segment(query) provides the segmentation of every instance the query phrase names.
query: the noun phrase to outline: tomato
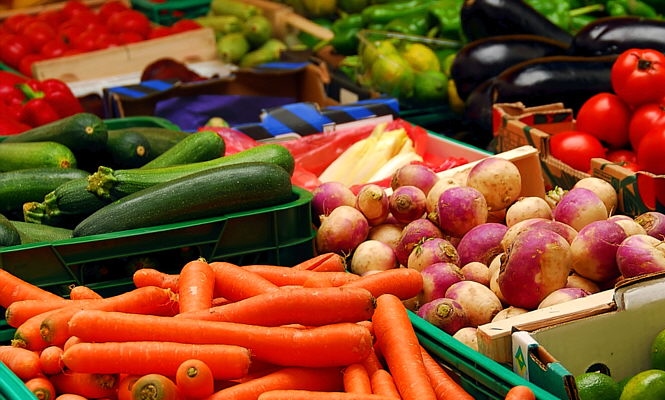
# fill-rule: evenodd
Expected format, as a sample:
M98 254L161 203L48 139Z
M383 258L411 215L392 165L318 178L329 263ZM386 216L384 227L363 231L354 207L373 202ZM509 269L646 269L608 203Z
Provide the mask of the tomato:
M17 34L9 34L3 36L0 39L0 60L6 64L13 68L18 68L21 59L32 52L30 42L24 36Z
M61 11L67 19L73 18L72 17L84 15L87 16L90 14L94 14L93 10L82 1L78 0L68 0L64 2Z
M637 162L637 157L635 151L627 149L617 149L608 151L605 158L609 161L614 163L619 164L623 167L628 169L634 172L641 170L641 168Z
M104 21L108 20L113 14L121 12L129 9L130 7L124 2L120 0L111 0L105 2L100 6L98 10L98 14L101 20Z
M56 37L52 39L43 45L41 49L41 53L44 57L49 58L54 58L63 56L69 47L62 39Z
M629 140L633 149L637 149L642 138L651 128L658 126L665 126L665 97L659 102L648 103L638 107L633 111L629 125Z
M640 49L634 48L622 52L617 58L612 66L610 75L611 83L614 92L628 104L634 106L651 102L658 101L665 96L665 54L659 51L651 49Z
M32 70L32 66L34 62L42 60L47 58L41 54L37 53L32 53L34 54L29 54L22 58L19 64L18 69L22 74L29 77L33 77Z
M139 42L144 40L144 38L139 34L135 32L122 32L117 35L117 37L119 44L126 44Z
M627 145L629 141L628 132L628 128L631 112L628 106L615 94L607 92L604 92L594 95L584 102L578 112L576 119L576 129L582 131L592 134L604 143L611 148L621 148Z
M44 10L38 13L35 17L36 20L43 21L49 24L53 29L57 29L58 26L65 21L65 15L58 9L54 9L52 10Z
M153 27L148 35L148 39L153 39L167 36L172 34L173 33L170 27L164 26L155 26L157 27Z
M136 10L130 9L111 15L107 21L107 27L111 33L116 34L123 32L134 32L139 34L143 38L147 38L151 29L151 25L150 21L146 15Z
M195 21L190 19L180 19L174 23L171 27L172 31L176 33L193 30L202 28L202 25Z
M18 13L10 16L5 19L2 23L3 28L9 32L16 33L20 33L24 25L29 22L33 20L33 17L27 14L22 13Z
M581 131L564 131L553 135L549 138L550 150L551 155L573 168L580 171L590 172L590 162L592 158L604 158L606 154L606 150L600 140L592 134Z
M665 148L665 126L659 126L652 129L645 134L639 144L639 146L636 151L637 157L637 163L646 171L656 174L665 174L665 164L663 161L663 148Z
M21 34L28 39L34 52L41 52L41 49L45 43L49 41L55 36L56 32L54 28L45 21L35 20L24 25Z

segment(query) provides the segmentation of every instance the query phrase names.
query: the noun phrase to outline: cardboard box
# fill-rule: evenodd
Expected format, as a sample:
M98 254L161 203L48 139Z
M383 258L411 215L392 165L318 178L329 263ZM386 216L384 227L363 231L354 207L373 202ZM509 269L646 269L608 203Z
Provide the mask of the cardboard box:
M618 212L631 216L636 216L647 211L665 211L665 176L659 176L646 172L635 173L617 164L601 158L593 158L591 164L591 174L574 169L551 155L549 151L549 136L566 130L572 130L575 126L572 110L564 107L563 103L556 103L535 107L527 107L521 103L503 103L494 105L495 123L494 129L496 139L497 151L505 151L515 147L528 144L539 149L542 169L547 189L557 186L568 190L580 179L591 176L602 178L613 185L618 194Z

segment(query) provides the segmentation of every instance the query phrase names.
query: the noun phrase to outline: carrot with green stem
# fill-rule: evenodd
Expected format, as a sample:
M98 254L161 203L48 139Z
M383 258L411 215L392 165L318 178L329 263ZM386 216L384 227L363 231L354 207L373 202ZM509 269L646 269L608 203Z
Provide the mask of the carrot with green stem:
M59 374L48 377L55 387L57 393L63 393L76 394L88 398L103 398L108 397L112 398L115 396L118 379L118 375L114 374L104 374L82 373L70 371L66 371Z
M423 288L423 280L420 272L412 268L396 268L382 271L377 273L364 275L354 281L348 283L344 286L357 287L361 287L367 289L377 298L383 294L391 294L402 300L409 299L419 294Z
M209 263L204 258L199 258L185 264L181 270L178 282L178 304L180 313L193 312L209 309L212 305L214 295L215 279L215 274Z
M369 373L362 363L353 363L343 369L343 379L344 391L349 393L368 394L372 394L372 388Z
M214 375L210 366L200 359L190 359L181 363L176 371L175 380L176 385L181 395L188 398L202 398L212 395L215 389L215 380Z
M132 278L133 282L136 287L155 286L165 289L170 289L176 293L178 289L179 274L171 274L163 272L153 268L140 268L133 273Z
M132 390L132 399L135 400L151 399L160 400L181 400L181 396L175 382L170 378L164 375L155 373L142 375L134 384Z
M425 368L426 374L436 394L438 400L473 400L473 396L466 392L460 384L448 374L442 366L431 356L429 352L421 346L420 350Z
M47 377L43 376L39 376L30 379L24 382L27 389L39 400L54 400L56 397L56 393L55 388L53 384Z
M400 400L399 398L395 398L374 394L339 392L328 392L304 390L273 390L260 394L257 400Z
M327 252L313 257L299 263L290 268L300 270L309 270L322 272L327 271L346 272L346 265L344 257L339 254L332 252Z
M390 397L397 398L401 398L401 397L397 388L394 380L390 372L384 369L378 369L371 374L370 378L371 388L373 393Z
M51 300L56 301L63 300L60 296L39 287L16 276L4 269L0 268L0 307L6 308L12 303L19 300L36 299Z
M400 394L404 400L437 400L434 390L426 374L426 369L421 355L419 342L402 301L399 297L391 294L382 294L377 299L377 306L372 321L378 347L394 380Z
M359 288L328 287L324 288L280 287L279 289L227 304L195 312L181 313L177 317L217 321L224 321L266 326L277 326L295 323L310 326L317 326L340 322L355 322L370 319L373 313L375 300L369 291Z
M373 339L370 331L365 327L355 323L339 323L310 328L280 327L266 327L239 323L210 321L94 310L83 310L74 315L69 322L69 330L71 334L89 342L156 341L205 344L212 343L237 345L249 349L254 359L282 366L300 366L317 367L346 365L363 360L372 349Z
M63 307L37 314L29 318L23 322L15 329L13 337L11 341L12 346L24 348L29 350L38 351L42 350L50 345L42 336L40 332L41 324L45 317L55 314Z
M25 381L41 374L41 371L39 361L39 355L37 352L9 345L2 345L0 348L0 362L4 363L16 376Z

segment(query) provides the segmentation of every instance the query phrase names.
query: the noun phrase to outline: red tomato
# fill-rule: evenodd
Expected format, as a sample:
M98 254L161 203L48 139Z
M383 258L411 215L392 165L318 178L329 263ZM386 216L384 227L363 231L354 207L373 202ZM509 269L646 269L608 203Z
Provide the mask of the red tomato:
M107 21L107 26L110 32L116 34L123 32L134 32L139 34L142 38L147 38L151 29L151 25L150 21L146 15L136 10L130 9L111 15Z
M100 6L98 10L98 14L101 20L105 21L113 15L113 14L121 12L129 9L130 7L124 2L120 0L111 0L105 2Z
M594 95L584 102L582 106L579 110L576 119L576 128L577 130L589 133L595 136L610 148L623 148L629 143L628 132L628 127L631 113L629 107L616 95L612 93L604 92Z
M654 127L659 126L665 126L665 97L659 102L648 103L640 106L635 109L632 114L628 130L630 143L633 149L637 149L640 141L644 135Z
M40 52L43 45L52 39L56 33L55 29L45 21L35 20L24 25L21 34L30 41L32 48L34 52Z
M157 27L153 27L148 35L148 39L153 39L167 36L172 34L171 28L166 26L155 26Z
M71 18L77 16L84 15L88 16L91 12L94 14L93 10L89 7L83 2L79 0L67 0L63 5L61 9L62 13L68 18Z
M627 149L617 149L608 151L605 158L609 161L620 165L634 172L638 172L641 168L637 162L637 157L635 151Z
M600 140L590 133L579 131L564 131L553 135L549 138L550 148L550 154L571 167L577 170L586 172L590 172L590 162L592 158L604 158L606 154L606 150Z
M57 29L58 26L65 21L65 16L60 9L54 9L52 10L44 10L38 13L35 18L37 20L43 21L49 24L53 29Z
M615 93L630 105L634 106L651 102L658 101L665 96L665 54L659 51L651 49L639 49L635 48L624 51L618 56L611 69L611 73L610 78L612 87Z
M0 60L6 64L13 68L18 68L21 59L32 52L31 46L28 39L18 34L9 34L1 37L0 40Z
M34 54L29 54L22 58L19 64L18 69L22 74L29 77L33 77L32 70L32 66L34 62L42 60L47 58L41 54L37 53L32 53Z
M139 42L145 40L141 35L135 32L122 32L117 35L117 37L119 44L126 44Z
M3 28L10 32L15 33L19 33L22 31L22 27L27 23L33 20L33 17L28 14L19 13L10 16L5 19L2 23Z
M176 33L193 30L202 28L202 25L195 21L190 19L182 19L175 22L171 27L172 31Z
M63 56L69 47L63 40L58 38L54 38L49 41L42 46L41 50L41 54L48 58L54 58Z
M639 146L636 151L637 157L637 163L646 171L656 174L665 174L665 164L663 161L663 148L665 148L665 126L658 127L655 127L646 133L640 142Z

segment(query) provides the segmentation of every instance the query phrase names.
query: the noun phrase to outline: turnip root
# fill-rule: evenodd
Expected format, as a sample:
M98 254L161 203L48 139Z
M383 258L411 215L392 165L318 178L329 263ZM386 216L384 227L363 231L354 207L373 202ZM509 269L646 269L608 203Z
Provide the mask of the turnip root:
M426 209L428 213L428 218L432 219L435 221L439 220L436 216L438 205L438 201L441 193L447 189L451 187L456 187L463 186L463 183L458 179L446 177L447 178L440 178L428 192L426 198Z
M391 187L394 191L397 187L404 186L414 186L420 188L426 196L430 190L436 183L439 179L435 172L429 167L423 164L417 163L411 163L398 168L393 175L391 181Z
M665 214L657 211L649 211L638 215L635 219L635 221L642 226L645 230L647 234L660 240L665 240Z
M505 253L501 253L494 258L490 263L488 267L489 277L489 283L488 287L494 292L497 297L501 300L502 304L507 304L505 299L501 292L500 288L498 284L498 279L503 259L505 257Z
M622 227L627 236L638 234L647 234L647 233L643 226L636 222L634 218L628 216L626 215L616 214L609 217L608 220L616 223Z
M487 221L488 213L488 207L483 194L476 189L466 186L452 187L446 190L440 195L437 209L438 221L438 225L443 232L452 236L461 237L472 228Z
M371 271L382 271L398 267L397 259L393 250L389 245L377 240L365 240L357 246L351 257L349 268L350 272L359 275L364 275Z
M312 190L312 196L311 205L313 214L315 219L322 215L327 216L335 208L341 205L354 206L356 201L356 196L349 187L340 182L330 181L321 184Z
M454 300L442 297L433 300L422 305L417 311L417 315L447 333L451 335L455 334L458 330L469 325L467 316L462 306Z
M543 299L537 308L539 309L563 303L571 300L588 296L589 292L585 291L584 289L578 288L573 288L565 287L556 290Z
M595 282L604 282L617 277L620 273L617 265L616 254L620 244L627 237L623 229L617 224L608 220L590 222L580 230L570 246L571 260L571 267L573 271L579 275L588 278Z
M403 229L404 225L395 223L382 223L382 224L371 226L369 232L367 239L378 240L390 246L394 250L395 250Z
M494 322L510 318L514 316L523 314L528 312L530 310L527 310L523 308L511 306L508 306L500 311L492 320L492 322Z
M321 224L315 235L315 244L316 248L319 253L334 252L345 256L351 254L359 244L366 240L369 230L369 225L363 214L353 206L341 205L332 210L328 216L321 216Z
M398 222L404 223L408 223L414 220L424 217L426 212L426 195L422 190L414 186L398 186L389 197L388 202L389 211Z
M578 288L582 289L591 294L599 292L600 288L597 283L587 278L581 276L575 273L573 273L568 276L567 280L566 287L571 288Z
M464 280L475 281L489 287L490 275L490 271L488 265L484 264L480 262L474 261L475 262L470 262L462 266L460 269L464 278Z
M618 268L621 274L625 278L629 278L645 274L665 271L665 242L650 235L642 235L638 234L627 237L621 244L617 250L616 255Z
M525 197L520 197L506 209L505 216L505 224L510 227L523 220L534 218L552 219L552 209L548 202L542 198L537 196L527 196Z
M551 230L543 228L532 228L518 235L505 253L497 280L500 291L506 302L510 305L527 309L535 309L542 300L553 291L565 286L570 270L571 258L570 244L560 235Z
M483 195L490 210L499 210L507 208L510 205L519 197L522 184L520 171L514 163L506 159L498 157L489 157L479 161L472 167L467 176L466 185L476 189Z
M477 327L464 327L459 329L456 333L452 335L453 338L459 341L463 344L467 346L476 351L479 351L477 340Z
M401 233L399 240L395 249L395 253L400 264L407 267L409 255L416 245L430 238L443 238L443 234L437 225L425 218L420 218L405 225Z
M461 281L451 285L445 293L445 297L455 300L461 304L469 320L469 325L475 327L490 322L492 319L503 307L502 303L495 293L486 286L474 281Z
M553 216L554 220L568 224L578 231L590 222L607 219L609 215L604 202L597 194L588 189L579 187L570 189L561 199L557 204L553 211Z
M577 231L571 226L562 222L540 218L532 218L520 222L510 227L507 231L502 240L502 246L505 251L517 235L532 228L540 229L539 228L550 230L560 235L570 244L577 235Z
M529 218L518 222L509 227L504 234L503 239L502 237L501 245L504 251L511 245L515 238L517 236L538 221L549 221L543 218L533 217L535 218Z
M389 197L384 188L376 184L369 183L362 186L357 193L356 198L355 207L362 212L371 226L377 225L385 222L390 213L389 206Z
M438 262L428 266L421 271L423 282L423 288L419 296L419 304L423 304L431 301L437 298L444 297L448 289L452 284L463 281L464 278L458 266L452 263L446 262Z
M486 222L478 225L472 228L461 237L456 249L459 254L459 263L462 265L475 261L488 265L495 256L503 251L501 242L508 228L505 224Z
M419 243L417 243L410 253L405 266L421 271L430 265L440 262L448 262L459 266L459 256L456 248L447 240L443 238L438 238L428 238Z
M573 188L585 188L590 190L598 195L605 205L609 216L612 215L616 210L618 202L618 196L616 190L612 185L612 184L600 178L591 176L593 177L586 177L581 179L574 184Z

